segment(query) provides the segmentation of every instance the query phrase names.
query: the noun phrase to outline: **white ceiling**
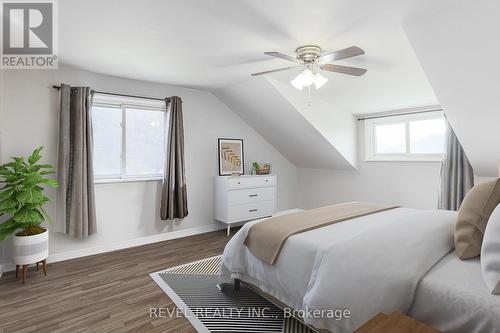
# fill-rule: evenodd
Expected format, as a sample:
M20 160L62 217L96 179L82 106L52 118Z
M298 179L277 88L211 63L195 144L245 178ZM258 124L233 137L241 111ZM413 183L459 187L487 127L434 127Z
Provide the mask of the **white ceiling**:
M60 0L60 60L64 63L97 72L124 77L215 90L221 90L236 83L251 80L250 73L290 65L286 61L265 56L264 51L279 51L292 54L296 47L303 44L318 44L327 52L355 45L365 49L366 55L342 63L368 68L368 73L361 78L332 73L324 74L331 80L318 93L318 97L343 109L356 113L371 112L433 104L438 102L401 27L401 23L411 16L422 15L451 0L440 1L438 6L435 0L318 0L310 1L282 0L278 1L250 0L191 0L173 1L151 0L147 1L129 0ZM273 76L276 80L288 81L293 72Z
M348 148L355 145L354 137L349 141L350 133L339 130L339 118L351 123L350 113L365 113L440 104L403 29L410 22L420 22L424 27L426 21L466 0L308 0L188 0L176 1L154 0L65 0L60 2L60 62L95 72L129 78L205 89L211 91L252 126L292 162L301 167L350 169L357 164L350 157L354 152ZM265 78L250 77L251 73L294 65L289 62L264 55L264 51L278 51L292 55L297 46L316 43L326 52L342 49L354 45L363 48L367 54L338 63L369 69L366 75L358 77L326 72L329 82L319 90L312 92L316 108L305 107L295 101L308 99L306 92L288 89L289 82L300 70L275 73ZM426 50L431 54L442 51L437 47ZM427 33L431 38L435 31Z

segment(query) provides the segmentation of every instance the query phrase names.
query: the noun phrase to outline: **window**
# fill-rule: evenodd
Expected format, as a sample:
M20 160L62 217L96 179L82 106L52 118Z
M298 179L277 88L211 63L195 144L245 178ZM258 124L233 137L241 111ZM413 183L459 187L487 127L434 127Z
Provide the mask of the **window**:
M144 180L154 180L163 178L163 171L165 148L165 131L167 118L164 102L142 99L111 96L100 94L95 94L92 109L92 117L94 148L94 177L96 182Z
M366 160L371 161L441 161L444 153L444 141L446 124L444 116L442 112L427 112L425 113L390 116L365 120Z

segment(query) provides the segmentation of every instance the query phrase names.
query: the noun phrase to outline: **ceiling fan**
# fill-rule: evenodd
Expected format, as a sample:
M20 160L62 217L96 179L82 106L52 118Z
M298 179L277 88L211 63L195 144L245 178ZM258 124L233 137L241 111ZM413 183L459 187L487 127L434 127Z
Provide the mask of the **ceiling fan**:
M273 70L266 71L250 74L253 76L261 75L302 67L306 69L290 82L296 88L300 90L304 87L308 87L314 84L315 88L318 89L326 83L328 79L318 73L318 69L326 71L340 73L349 75L360 76L366 73L367 69L330 64L332 62L361 55L365 53L361 48L354 46L344 49L332 52L322 54L320 46L308 45L296 48L296 58L279 52L266 52L264 54L297 63L298 65L281 68Z

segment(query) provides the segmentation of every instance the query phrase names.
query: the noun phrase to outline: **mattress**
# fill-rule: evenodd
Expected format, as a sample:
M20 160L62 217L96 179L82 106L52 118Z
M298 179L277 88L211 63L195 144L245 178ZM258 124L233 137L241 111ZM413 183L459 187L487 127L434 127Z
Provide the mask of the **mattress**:
M444 332L455 333L486 333L500 332L500 296L490 294L482 277L479 258L463 261L458 258L456 254L452 252L439 261L421 280L415 292L414 300L409 312L409 315Z

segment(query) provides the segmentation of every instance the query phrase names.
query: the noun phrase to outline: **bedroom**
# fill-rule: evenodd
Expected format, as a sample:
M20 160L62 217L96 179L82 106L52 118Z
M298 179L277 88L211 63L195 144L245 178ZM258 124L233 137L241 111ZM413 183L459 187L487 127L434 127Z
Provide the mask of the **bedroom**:
M226 331L269 332L316 331L351 332L374 320L398 332L409 332L409 326L447 332L499 332L500 302L493 281L499 277L498 226L499 212L495 213L500 148L496 129L499 119L495 74L500 73L496 41L498 3L492 0L475 2L445 0L363 1L142 1L6 1L2 1L2 57L0 77L0 181L0 255L0 331L83 332L189 332ZM457 212L466 194L484 191L494 185L491 201L484 197L478 231L469 229L479 210ZM476 252L463 261L454 249L457 218L469 233ZM29 172L33 178L23 180L30 192L15 182ZM209 313L221 296L229 303ZM11 157L23 157L28 166L16 165ZM290 67L295 68L258 75L252 74ZM321 310L319 317L305 310ZM189 302L190 290L198 290Z

